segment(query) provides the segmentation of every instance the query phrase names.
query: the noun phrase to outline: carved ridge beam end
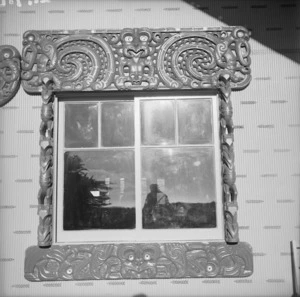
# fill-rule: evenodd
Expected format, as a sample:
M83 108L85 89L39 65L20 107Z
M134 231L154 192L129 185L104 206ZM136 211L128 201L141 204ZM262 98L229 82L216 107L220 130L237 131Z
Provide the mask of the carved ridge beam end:
M53 246L48 249L43 249L33 246L27 249L25 263L25 278L30 281L96 280L139 279L157 279L190 278L249 277L253 272L253 260L252 249L247 243L241 242L236 245L228 245L224 242L208 242L210 243L196 242L183 243L177 242L169 243L152 243L96 244Z
M8 103L15 95L18 91L20 86L20 77L21 73L20 62L21 58L20 54L16 48L12 46L8 45L1 45L0 48L0 107L2 107Z

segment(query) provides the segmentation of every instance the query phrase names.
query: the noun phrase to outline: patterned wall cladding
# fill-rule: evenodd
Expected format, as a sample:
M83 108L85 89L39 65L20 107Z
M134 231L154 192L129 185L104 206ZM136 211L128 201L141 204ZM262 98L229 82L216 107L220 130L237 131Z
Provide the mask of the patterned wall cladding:
M292 296L292 285L289 241L293 239L299 240L299 178L300 134L299 95L300 71L295 56L299 55L299 44L295 38L300 26L299 19L295 17L300 5L298 1L212 1L201 4L201 10L182 1L86 1L0 0L0 44L10 44L21 50L23 33L28 30L69 30L103 28L151 27L193 28L241 25L253 29L251 38L252 80L250 86L241 92L233 92L232 96L235 130L235 159L237 175L236 185L239 192L239 212L240 240L250 242L254 251L254 275L245 279L219 279L133 280L129 282L122 280L114 281L108 280L83 282L77 281L64 283L58 282L37 283L33 284L25 280L23 274L25 249L36 243L37 212L37 192L39 188L39 133L41 96L29 96L21 89L16 97L0 110L0 228L3 239L0 245L0 296L50 295L55 296L99 296L100 292L104 296L132 296L143 293L147 296L213 296L217 294L225 296ZM255 38L257 34L263 35L267 43Z

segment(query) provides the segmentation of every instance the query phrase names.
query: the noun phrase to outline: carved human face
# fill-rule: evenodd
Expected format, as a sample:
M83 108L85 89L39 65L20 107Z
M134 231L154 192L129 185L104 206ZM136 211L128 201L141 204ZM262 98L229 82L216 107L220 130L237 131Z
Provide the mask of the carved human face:
M122 246L119 250L119 256L122 262L121 274L125 278L150 278L155 277L156 273L156 262L160 254L160 250L158 245L152 244L143 244L133 245L130 244Z
M123 46L123 51L124 55L128 58L142 57L143 58L148 56L149 52L149 43L151 39L151 34L148 30L144 29L140 29L136 28L137 29L125 29L121 34L121 38Z

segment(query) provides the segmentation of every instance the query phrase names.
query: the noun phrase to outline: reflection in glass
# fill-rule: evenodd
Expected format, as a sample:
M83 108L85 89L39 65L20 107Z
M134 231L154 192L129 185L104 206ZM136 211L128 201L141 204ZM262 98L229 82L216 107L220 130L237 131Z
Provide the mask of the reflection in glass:
M102 127L102 146L110 147L119 146L134 146L134 115L133 102L107 102L102 104L102 115L101 119Z
M216 187L214 167L214 150L212 147L192 148L142 148L142 171L143 219L143 228L205 228L216 227Z
M150 101L141 101L141 139L143 145L158 145L175 144L175 137L174 100L162 100L158 101L156 100Z
M130 229L135 228L135 182L134 159L134 151L130 149L122 150L110 150L95 151L65 152L64 187L64 203L63 222L64 230L105 229Z
M98 104L75 104L65 103L65 147L71 148L88 147L97 147L98 143Z
M179 139L179 144L199 144L212 143L212 111L211 100L207 99L208 100L191 99L193 100L178 100L178 107Z

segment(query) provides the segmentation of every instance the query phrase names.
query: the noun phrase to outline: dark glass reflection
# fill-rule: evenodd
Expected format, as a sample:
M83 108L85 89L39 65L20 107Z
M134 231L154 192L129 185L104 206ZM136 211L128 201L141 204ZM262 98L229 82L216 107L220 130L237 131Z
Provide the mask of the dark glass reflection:
M102 104L101 103L102 114L101 118L102 134L102 146L108 147L129 146L134 146L134 107L133 102L107 102Z
M97 147L98 143L98 104L75 104L65 103L65 147L70 148L93 147Z
M142 149L142 193L144 198L143 215L143 228L153 229L160 228L209 228L216 227L216 186L214 170L214 152L213 148L188 148L146 148Z
M65 152L64 189L64 197L63 226L64 230L103 229L130 229L135 228L135 184L134 161L134 154L133 150L113 150L110 149L102 151L91 151L69 152Z

